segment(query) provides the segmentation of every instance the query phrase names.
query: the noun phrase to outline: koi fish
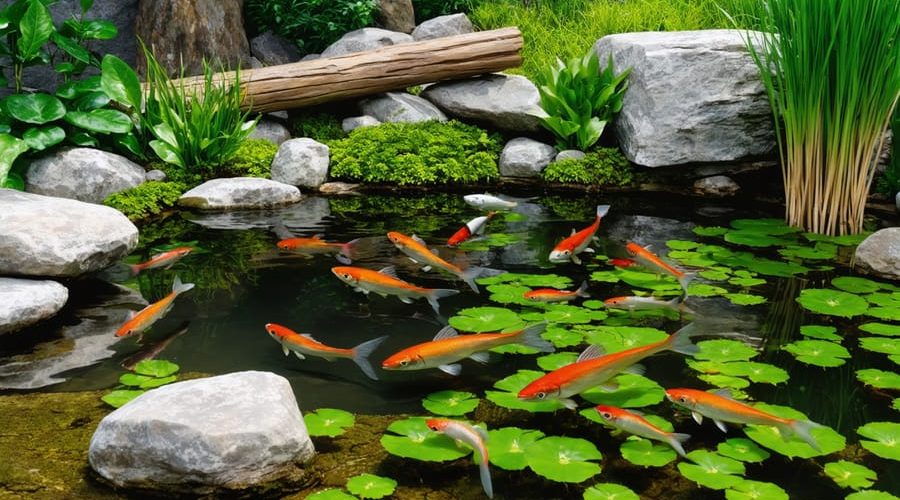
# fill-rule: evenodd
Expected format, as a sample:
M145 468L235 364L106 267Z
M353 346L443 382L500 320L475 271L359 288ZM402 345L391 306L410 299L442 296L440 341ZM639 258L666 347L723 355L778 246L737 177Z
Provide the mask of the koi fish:
M545 329L548 323L542 322L514 332L502 333L485 333L461 336L453 327L447 326L440 330L432 341L421 343L402 350L392 355L383 361L382 368L386 370L417 370L436 368L454 376L459 375L462 365L454 363L467 357L481 363L487 363L489 356L488 350L502 345L513 344L521 344L535 348L542 352L552 352L556 349L552 344L544 340L540 335Z
M179 260L190 253L195 248L188 246L182 246L155 255L145 262L133 265L129 265L131 275L134 276L145 270L160 268L168 269Z
M426 243L421 239L414 235L410 237L398 232L393 231L387 233L388 239L402 252L415 262L426 266L423 268L426 272L432 268L441 269L456 276L467 284L474 292L479 293L479 289L473 280L482 274L484 268L474 266L464 270L457 266L439 257L436 253L426 247Z
M611 206L607 205L599 205L596 209L596 217L594 222L589 227L576 232L574 228L571 235L560 242L551 252L549 256L549 261L557 263L565 262L570 260L576 264L581 264L581 260L578 258L577 254L584 252L594 253L593 249L588 248L596 233L599 228L601 220L608 212Z
M649 439L663 442L669 445L682 457L686 456L682 444L691 438L690 434L677 433L664 431L647 420L640 413L611 406L600 405L595 408L601 418L612 426L628 433Z
M329 361L333 361L338 358L352 359L368 377L374 380L379 380L368 358L377 347L386 340L387 336L379 337L362 343L352 348L347 349L331 347L317 341L310 334L299 334L284 326L268 322L264 327L271 337L280 344L285 355L292 352L300 359L305 359L305 355L319 357Z
M121 362L120 366L129 371L133 371L136 365L141 361L149 359L153 359L160 353L167 348L171 342L188 331L187 327L189 322L185 321L181 327L173 332L167 335L161 340L155 344L148 347L144 348L133 354Z
M471 237L484 234L487 222L498 213L495 211L490 211L487 215L474 218L468 222L448 239L447 244L450 247L455 247L471 238Z
M549 288L544 288L532 290L524 293L523 298L537 302L566 302L577 297L591 297L587 292L588 284L585 280L578 289L573 291L568 291Z
M510 201L486 193L484 194L476 194L466 195L463 197L465 202L474 207L485 210L504 210L513 208L517 206L517 202Z
M656 298L651 296L647 297L635 296L620 296L604 300L605 307L613 309L621 309L630 311L641 310L666 309L679 310L686 312L692 312L685 306L681 297L677 297L667 301Z
M633 267L639 265L635 261L631 259L619 258L611 258L606 262L615 267L622 268L628 268Z
M433 431L442 433L456 440L461 441L470 446L479 456L479 462L480 478L484 491L488 498L493 498L493 491L491 477L489 467L489 458L487 446L488 436L487 432L483 429L461 421L452 420L444 418L434 418L426 421L426 425Z
M784 441L795 435L820 452L818 444L811 434L811 429L823 427L813 421L782 418L755 408L751 406L732 399L729 389L721 389L711 393L699 390L683 388L666 389L666 396L672 403L690 409L693 418L698 424L702 423L703 417L709 417L721 431L726 433L727 429L723 422L728 422L744 424L775 426Z
M690 282L697 275L694 273L686 273L665 262L647 249L633 242L628 242L626 246L626 251L641 265L648 268L671 275L676 278L684 291L687 296L687 289Z
M193 288L195 284L191 283L183 284L178 276L176 275L171 292L160 300L147 306L139 312L130 317L114 334L118 337L123 337L143 332L168 313L171 308L176 297L181 294Z
M378 271L357 267L339 266L331 269L332 273L342 281L353 287L357 291L367 294L373 292L385 297L389 295L396 295L403 303L412 303L413 299L425 298L437 314L439 314L439 299L461 293L457 290L447 289L436 289L420 287L401 280L397 277L395 268L391 265Z
M618 384L607 382L621 372L640 374L645 370L638 362L647 357L668 350L688 355L697 353L699 348L690 341L690 337L697 334L690 323L665 339L658 342L609 354L605 354L601 347L593 345L584 350L575 362L553 371L531 382L518 393L518 398L522 400L534 400L557 399L569 409L576 409L577 405L569 396L575 395L593 387L602 386L608 390L615 390Z
M342 263L349 264L353 258L352 251L360 239L355 239L346 243L330 243L323 240L320 235L315 235L309 238L295 237L280 240L277 244L278 249L310 255L317 254L326 254L337 253L336 258Z

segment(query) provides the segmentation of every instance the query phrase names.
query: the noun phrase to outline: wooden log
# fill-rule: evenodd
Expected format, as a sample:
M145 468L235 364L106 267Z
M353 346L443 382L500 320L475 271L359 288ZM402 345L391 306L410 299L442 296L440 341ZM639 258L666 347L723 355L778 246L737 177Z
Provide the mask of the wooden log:
M436 81L463 78L519 66L522 61L520 53L523 43L521 32L515 27L472 33L390 46L364 52L255 69L240 70L241 84L245 95L242 107L251 106L255 112L266 112L297 108L338 100L354 98ZM189 92L202 90L203 76L187 77L175 84L183 83ZM216 74L216 80L234 81L234 72Z

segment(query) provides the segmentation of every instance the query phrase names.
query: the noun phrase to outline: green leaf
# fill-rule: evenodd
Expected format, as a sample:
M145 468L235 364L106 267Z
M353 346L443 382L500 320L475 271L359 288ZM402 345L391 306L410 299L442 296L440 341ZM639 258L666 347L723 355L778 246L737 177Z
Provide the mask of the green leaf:
M71 124L92 132L101 133L127 133L132 130L133 124L130 118L125 114L120 111L112 109L95 109L87 112L79 111L70 111L65 114L65 120Z
M900 374L876 369L863 369L856 372L857 379L865 384L873 387L879 389L900 390Z
M714 237L718 236L722 236L731 231L727 228L719 226L712 226L708 227L700 226L696 226L691 230L696 234L700 236Z
M575 362L578 356L578 353L572 352L558 352L542 356L536 359L537 364L542 370L551 371L558 369Z
M585 490L583 494L583 500L639 500L639 496L632 490L622 485L611 483L598 483L593 486Z
M828 260L835 259L837 255L837 246L829 243L819 242L814 247L794 246L790 246L786 248L777 250L783 257L812 260Z
M849 318L865 313L868 308L868 304L866 300L850 293L829 289L806 289L801 291L800 295L795 299L799 304L806 309L821 314L832 315Z
M817 325L804 325L800 327L801 335L815 339L830 341L834 341L840 343L842 337L836 334L837 329L831 326Z
M832 243L841 246L858 246L865 238L871 234L871 232L864 232L859 234L839 236L837 237L814 233L803 233L803 236L810 241L819 242L819 241Z
M65 138L65 132L61 127L55 126L49 127L33 127L28 129L23 133L22 138L29 147L36 151L41 151L62 142Z
M722 295L728 293L726 289L717 286L700 283L691 283L688 288L688 295L694 297L709 297Z
M900 355L900 343L897 339L882 337L865 337L859 339L859 344L861 348L869 351L892 355Z
M176 150L176 149L167 143L160 140L152 140L148 143L151 148L162 161L175 165L177 165L183 168L185 167L184 161L180 154Z
M598 313L602 313L604 317L598 319L605 319L605 313L598 311L592 311L585 308L567 304L554 304L548 306L546 311L543 316L545 320L552 323L567 324L583 324L590 323L593 319L597 318Z
M528 446L526 450L526 460L529 466L536 474L557 482L563 482L580 483L599 473L601 469L600 465L591 461L602 459L601 454L591 442L579 438L559 437L554 436L541 439Z
M489 455L491 464L506 470L521 470L527 467L525 451L529 445L544 437L543 431L513 427L505 427L505 428L490 430L488 444Z
M657 342L668 338L668 334L661 330L655 328L645 327L623 326L598 326L590 329L585 335L587 342L600 346L608 353L612 353L645 345Z
M758 354L755 349L739 341L727 339L716 339L698 342L699 352L693 357L700 360L710 360L723 362L730 361L744 361L750 359Z
M836 343L820 340L801 340L782 346L782 349L794 355L797 360L807 364L825 367L834 367L843 365L851 356L849 352L842 346Z
M870 422L858 428L857 433L861 436L871 440L861 440L860 445L874 454L882 458L898 461L900 461L900 423L890 422Z
M363 499L379 499L391 495L396 490L397 482L393 479L366 473L349 478L346 487L351 493Z
M157 360L142 360L136 364L134 370L137 374L160 378L167 377L178 372L180 367L176 364L166 360Z
M730 275L728 272L715 270L705 270L698 272L699 276L705 279L712 281L724 281L729 279Z
M519 371L498 381L493 386L503 392L495 391L485 391L485 398L502 407L512 409L518 409L533 412L552 412L565 407L558 400L534 401L524 401L518 399L517 394L527 385L538 378L544 376L544 372L533 370L519 370Z
M541 337L550 342L557 348L563 348L578 345L582 343L584 339L583 335L576 331L556 326L549 326L541 335Z
M865 313L869 316L880 319L884 320L893 321L900 321L900 307L872 307Z
M872 322L874 323L866 323L859 326L859 329L866 332L878 335L889 336L900 336L900 325L893 325L882 323Z
M755 231L766 234L775 235L781 235L802 232L800 228L788 226L783 219L769 218L762 219L739 219L733 220L729 223L733 228L741 230Z
M754 247L766 247L784 244L782 239L772 236L762 232L747 230L738 230L734 231L729 231L725 234L724 239L731 243Z
M747 287L755 286L765 284L766 280L758 278L742 277L736 277L728 280L728 283L736 286Z
M51 95L43 93L35 93L33 94L15 94L8 96L5 100L4 106L12 117L20 121L38 125L53 121L63 117L67 113L64 104L58 99Z
M769 458L770 454L758 446L752 440L741 438L731 438L723 442L719 443L717 447L717 452L722 455L742 462L755 463L759 463Z
M494 332L517 326L521 326L523 322L516 313L511 310L505 308L491 307L475 307L461 310L454 316L449 319L449 324L458 330L465 332Z
M633 464L640 466L644 466L661 467L671 462L677 458L677 454L670 446L660 443L656 443L644 438L631 437L621 444L620 449L622 457Z
M355 500L358 498L339 489L331 488L313 493L307 496L305 500Z
M724 489L737 485L743 480L740 476L746 472L743 463L705 450L696 450L688 453L687 458L694 462L694 464L683 462L678 463L678 469L684 477L703 486L715 489Z
M880 283L868 279L849 276L843 276L832 279L831 283L834 287L847 292L855 294L865 294L872 293L882 288Z
M308 432L310 436L322 436L335 437L346 432L347 428L353 426L355 422L355 418L352 413L338 409L322 408L312 412L308 412L303 416Z
M86 49L70 38L63 35L57 32L52 32L50 38L54 44L74 59L86 64L90 64L91 60L91 55L90 51Z
M30 1L26 10L19 24L19 37L17 41L18 52L18 56L21 61L28 61L37 56L41 49L55 30L52 18L46 6L40 1Z
M690 250L696 248L701 245L698 243L693 241L681 240L666 240L666 246L671 249L676 250Z
M770 364L750 361L738 361L736 362L720 362L716 364L717 372L727 376L746 377L756 383L764 383L777 384L787 381L789 378L788 372L779 367Z
M758 305L766 302L767 300L764 296L742 293L725 293L724 296L731 302L736 305Z
M177 376L173 375L168 377L158 378L152 378L140 384L139 388L147 390L169 384L177 380Z
M139 388L144 383L155 379L155 377L130 373L125 373L119 377L119 383L122 385Z
M756 481L745 479L725 491L725 496L726 500L790 500L788 494L780 487L772 483Z
M852 493L845 497L845 500L898 500L898 497L889 493L877 490L866 490Z
M106 40L112 40L118 35L118 31L116 27L112 22L104 20L91 20L84 23L82 35L85 39Z
M115 390L101 397L101 400L113 407L118 408L137 397L145 392L144 390Z
M665 391L660 385L651 379L640 375L625 373L614 378L614 382L618 384L618 388L613 391L607 391L602 388L594 388L583 392L579 395L594 404L600 404L624 408L634 408L654 405L665 399Z
M872 470L864 466L844 460L825 464L824 468L825 474L833 479L839 486L856 490L870 487L877 478L877 474Z
M18 156L28 150L28 146L26 142L11 135L4 133L0 133L0 185L5 185L12 165Z
M457 445L455 440L441 433L432 431L427 427L425 418L419 417L412 417L407 419L395 421L388 426L387 431L394 434L386 434L381 437L381 445L391 454L406 458L412 458L425 461L446 461L458 459L471 453L471 448Z
M447 390L430 393L422 402L423 407L430 412L438 415L451 416L460 416L475 410L479 404L479 400L474 393L467 392Z
M747 425L743 428L745 435L757 443L782 455L789 457L809 458L827 455L844 449L846 442L844 437L829 427L825 426L813 428L810 433L821 450L817 452L813 447L795 435L788 440L784 439L775 427L760 425ZM753 406L757 409L784 418L807 420L806 416L802 413L789 407L758 403Z

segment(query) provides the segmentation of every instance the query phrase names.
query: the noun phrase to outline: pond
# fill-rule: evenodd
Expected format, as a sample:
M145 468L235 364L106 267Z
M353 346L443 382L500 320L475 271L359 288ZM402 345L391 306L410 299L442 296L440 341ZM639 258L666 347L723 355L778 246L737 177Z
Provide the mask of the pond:
M864 465L877 474L876 489L900 492L896 428L870 428L862 446L857 430L867 424L897 420L897 387L880 379L896 376L900 286L882 281L847 278L854 240L811 238L777 223L780 207L755 204L740 206L659 194L572 197L523 195L515 208L490 220L486 236L453 249L445 245L447 238L482 211L465 204L460 194L308 198L298 205L276 210L219 214L179 214L141 229L141 245L129 263L144 261L159 250L187 244L196 249L171 268L149 270L132 277L122 265L104 275L116 284L94 279L74 283L66 312L49 324L17 335L0 353L0 387L7 391L70 391L113 388L127 365L151 356L179 364L181 371L217 374L251 369L275 372L290 380L302 411L334 407L357 414L428 415L421 402L428 394L448 390L470 392L483 406L466 417L491 429L516 427L591 442L597 448L571 460L589 472L578 487L578 472L530 463L517 469L500 459L492 463L495 490L501 498L581 497L583 488L596 483L618 483L648 498L722 498L713 489L728 489L728 498L779 498L765 483L775 483L793 498L833 498L871 484L862 471L824 464L844 460ZM617 391L594 390L575 398L582 416L551 401L521 403L513 394L541 373L571 362L591 342L612 351L659 340L691 321L704 335L695 359L669 351L644 360L643 375L623 374ZM448 322L462 331L491 331L548 321L543 337L557 346L551 357L508 345L484 364L463 359L459 377L438 370L384 371L380 362L401 349L430 340ZM844 436L816 434L825 457L796 439L786 444L768 427L730 425L725 435L706 419L700 426L664 398L663 387L728 387L780 414L795 410ZM394 265L400 278L422 286L457 289L461 293L441 299L439 315L423 299L407 305L394 297L360 294L336 278L330 268L341 265L332 254L305 255L277 249L276 242L290 234L339 242L355 240L352 265L376 270ZM698 271L683 310L628 311L605 309L602 299L652 293L668 300L681 294L675 279L635 267L614 267L607 260L628 257L624 244L635 241L680 267ZM661 417L692 437L684 446L696 468L662 444L611 434L592 408L597 403L628 407ZM350 360L287 356L265 330L266 323L278 323L333 347L351 347L380 336L388 337L370 356L379 380L371 380ZM385 236L389 230L419 236L448 260L508 272L478 279L479 295L450 274L426 270L395 249ZM176 299L173 310L141 336L113 336L130 311L168 295L176 276L196 287ZM548 256L558 240L589 225L598 204L613 206L600 225L595 254L582 254L583 264L549 262ZM562 304L528 303L521 295L530 288L554 287L574 290L586 280L590 296ZM477 472L468 460L457 472L478 488ZM419 469L438 475L442 465L409 458ZM611 498L611 486L597 486L591 498ZM405 474L385 466L378 473L399 478ZM840 486L828 477L846 477Z

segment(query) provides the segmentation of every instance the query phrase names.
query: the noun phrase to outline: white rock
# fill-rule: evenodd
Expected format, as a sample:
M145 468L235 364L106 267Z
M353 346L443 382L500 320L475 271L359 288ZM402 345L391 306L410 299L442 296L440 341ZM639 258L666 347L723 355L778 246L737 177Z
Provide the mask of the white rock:
M348 133L357 128L379 125L381 122L377 119L371 116L363 115L362 116L350 117L343 119L342 126L343 131Z
M66 303L68 296L68 290L62 285L54 281L7 278L0 277L0 334L21 329L55 315Z
M330 160L330 155L328 146L309 138L289 139L281 144L271 164L271 176L273 180L296 186L315 188L324 183L327 177Z
M583 159L586 155L584 152L576 149L567 149L559 152L556 156L554 161L558 161L566 159L573 159L578 160Z
M736 195L740 190L740 186L734 180L727 176L721 175L717 175L696 180L693 185L693 193L708 196L718 196L722 197Z
M165 181L167 177L166 173L164 171L157 169L152 169L154 170L147 171L145 175L145 181Z
M514 177L539 177L542 171L555 157L557 152L554 147L529 138L520 137L511 140L503 148L499 162L499 168L501 176Z
M265 208L294 203L302 199L298 187L267 179L246 177L237 178L221 178L208 181L184 193L178 200L178 204L183 207L211 210L217 210L247 208Z
M28 168L26 175L26 190L32 193L79 200L98 204L111 194L126 190L144 182L145 172L142 167L122 156L90 148L68 148L34 160Z
M338 40L329 46L321 53L321 57L333 57L358 52L365 51L398 44L412 42L413 38L408 34L376 28L363 28L358 30L352 31L344 35Z
M861 269L877 276L894 280L900 280L900 227L892 227L879 230L869 236L857 247L855 255L855 265Z
M531 132L542 130L537 115L543 114L538 91L535 85L525 77L516 75L491 74L470 79L432 84L419 95L430 101L451 117L484 122L494 127L516 132Z
M362 113L373 117L381 122L420 122L432 120L447 121L447 116L427 100L411 94L399 92L389 92L361 101L359 106Z
M280 123L272 120L261 119L249 137L255 139L262 139L267 140L277 145L279 145L291 138L291 134L287 127Z
M436 17L422 22L412 32L412 36L414 40L418 41L438 38L469 33L474 31L472 23L466 15L461 13Z

